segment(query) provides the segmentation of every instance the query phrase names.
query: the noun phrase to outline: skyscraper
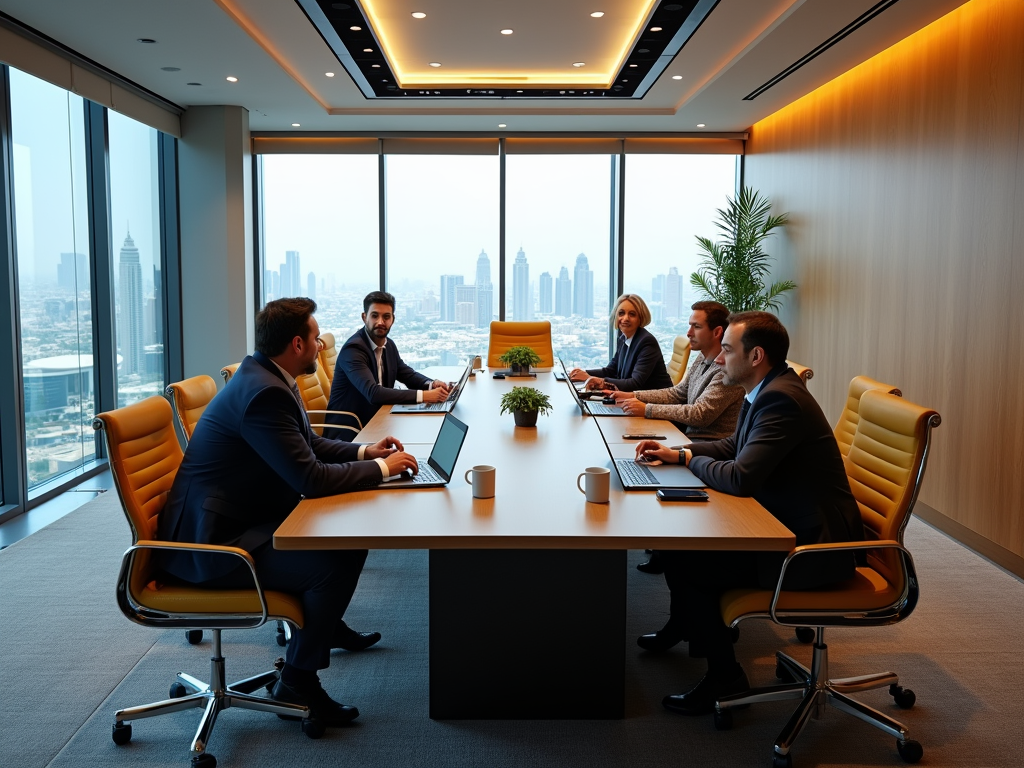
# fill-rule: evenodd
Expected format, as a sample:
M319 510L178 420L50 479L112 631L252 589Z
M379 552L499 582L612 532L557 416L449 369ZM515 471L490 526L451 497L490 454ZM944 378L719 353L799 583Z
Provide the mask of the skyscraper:
M317 290L317 280L314 272L309 272L307 278L307 289L306 296L316 302Z
M594 298L593 291L593 271L589 269L587 257L581 253L577 258L574 273L574 279L575 287L573 293L573 315L589 318L593 317Z
M517 321L527 321L532 319L532 297L530 289L529 268L524 251L521 247L517 253L513 266L513 313L512 320Z
M57 283L60 288L71 292L80 291L87 291L91 288L88 271L88 259L85 255L77 253L60 253L60 262L57 266Z
M481 328L488 327L493 318L493 286L491 280L491 272L490 259L482 249L477 261L476 274L476 311L475 326Z
M455 312L456 296L456 286L463 285L464 279L462 275L441 275L440 280L440 321L453 322L456 320Z
M299 251L286 251L286 266L290 288L290 292L282 295L287 296L296 296L301 295L303 287L301 276ZM284 281L284 272L282 272L282 284Z
M572 306L572 283L567 269L564 265L560 270L559 276L555 282L555 315L563 317L570 317Z
M118 325L117 334L118 348L122 358L122 371L127 374L138 374L144 372L143 308L142 274L138 250L129 232L120 251L118 295Z
M491 285L491 268L489 258L485 251L481 250L477 260L476 271L476 286Z
M553 280L549 272L544 271L539 278L539 310L541 314L551 314L553 310Z
M665 277L663 299L663 313L665 318L681 317L682 307L682 277L680 276L676 267L672 267Z
M651 302L654 303L663 301L665 282L665 274L656 275L652 280L652 285Z

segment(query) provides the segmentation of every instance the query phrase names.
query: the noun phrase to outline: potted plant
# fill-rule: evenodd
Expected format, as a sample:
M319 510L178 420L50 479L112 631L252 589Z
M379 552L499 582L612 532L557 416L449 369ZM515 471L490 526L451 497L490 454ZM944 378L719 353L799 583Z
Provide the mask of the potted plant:
M709 238L697 237L702 259L701 267L690 276L690 283L708 298L720 302L734 312L754 310L776 311L782 306L778 296L796 287L793 281L778 281L766 287L765 282L770 270L771 257L761 249L761 244L776 229L788 224L788 213L770 216L771 201L750 187L744 187L737 198L727 198L728 204L724 210L719 209L716 226L724 236L723 240L714 243Z
M527 346L513 346L498 358L500 361L509 367L512 375L517 375L524 376L529 375L530 366L535 366L540 363L541 359L537 353L531 348Z
M551 412L552 408L548 396L535 388L514 386L511 390L503 395L500 402L501 408L501 413L513 413L516 426L521 427L536 427L538 414Z

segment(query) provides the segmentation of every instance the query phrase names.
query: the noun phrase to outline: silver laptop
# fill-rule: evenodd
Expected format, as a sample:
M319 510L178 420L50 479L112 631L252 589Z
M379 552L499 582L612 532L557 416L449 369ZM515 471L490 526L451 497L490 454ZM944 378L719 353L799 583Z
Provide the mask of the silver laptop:
M390 413L446 413L451 411L455 406L469 376L472 363L470 362L466 367L459 381L450 391L446 401L431 403L396 404L391 407Z
M468 431L467 425L448 413L445 416L430 454L427 458L416 457L420 469L416 475L404 473L391 477L371 489L418 488L431 488L444 486L449 483Z
M597 416L616 416L621 417L629 415L623 411L621 407L582 399L580 392L569 378L568 371L563 361L559 357L559 363L565 376L565 380L576 402L582 413Z
M707 486L687 468L677 464L661 464L652 466L644 462L635 461L635 444L614 444L607 445L612 462L624 490L654 490L665 488L703 489Z

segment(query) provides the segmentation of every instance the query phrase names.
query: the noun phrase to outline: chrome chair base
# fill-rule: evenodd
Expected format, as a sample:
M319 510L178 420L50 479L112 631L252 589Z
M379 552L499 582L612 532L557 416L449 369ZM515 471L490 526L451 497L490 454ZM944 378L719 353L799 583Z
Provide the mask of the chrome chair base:
M732 709L755 703L797 699L801 700L799 705L777 738L774 747L775 765L790 765L790 749L809 719L821 718L828 704L896 737L899 754L907 762L917 762L921 756L921 746L908 738L908 730L905 725L883 713L852 698L849 694L878 688L887 687L898 706L907 709L913 706L915 699L913 692L899 686L899 677L893 672L884 672L853 677L828 679L828 650L823 637L823 628L819 627L813 649L812 665L810 669L781 651L776 653L776 673L779 678L790 677L796 682L753 688L745 692L722 697L715 704L715 727L721 730L731 728Z
M211 683L206 683L184 672L176 673L177 682L171 686L171 698L149 704L119 710L115 712L114 741L121 744L117 736L119 729L123 732L130 721L196 708L205 709L190 748L193 765L215 765L215 760L203 761L212 732L218 716L222 711L234 707L271 713L287 718L306 721L310 716L309 709L303 706L276 701L252 694L258 689L271 687L280 677L279 663L275 669L229 684L225 683L225 660L221 653L220 630L213 630L214 655L211 659ZM123 742L130 740L130 729L125 736Z

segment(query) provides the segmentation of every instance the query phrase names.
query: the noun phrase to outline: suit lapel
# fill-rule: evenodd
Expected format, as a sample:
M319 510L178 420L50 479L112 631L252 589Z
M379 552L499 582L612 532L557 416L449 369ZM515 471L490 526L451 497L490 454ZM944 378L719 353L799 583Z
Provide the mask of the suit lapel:
M740 414L738 418L739 430L737 434L737 451L745 444L752 419L750 416L754 409L753 407L762 396L775 378L788 369L788 365L782 365L771 371L764 379L753 402L744 399Z
M261 366L271 373L288 389L294 400L296 395L288 386L281 372L275 364L267 357L259 351L255 351L252 356ZM312 431L309 420L304 407L301 404L301 394L295 404L299 409L304 427L303 431L307 443L312 444Z

